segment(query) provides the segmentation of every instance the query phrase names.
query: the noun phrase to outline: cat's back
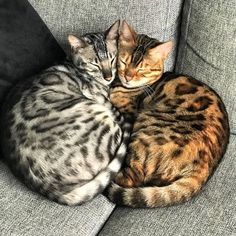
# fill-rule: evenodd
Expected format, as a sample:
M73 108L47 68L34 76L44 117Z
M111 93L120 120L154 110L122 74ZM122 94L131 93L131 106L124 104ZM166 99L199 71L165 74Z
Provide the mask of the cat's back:
M65 109L71 104L76 104L72 100L78 100L79 94L79 87L73 77L65 66L61 65L51 67L34 76L25 79L20 81L10 88L1 105L0 120L0 127L1 133L0 140L4 156L8 157L10 153L20 152L15 150L19 146L25 144L26 138L28 136L32 133L33 127L38 127L36 126L50 121L51 124L56 122L58 118L56 112ZM12 146L8 144L12 142ZM39 138L40 134L38 134Z
M23 100L27 100L27 97L31 96L31 98L34 96L40 96L41 93L48 90L48 94L54 88L58 90L63 90L63 85L65 90L67 88L73 93L79 93L78 81L76 81L74 75L63 65L59 65L57 66L53 66L45 70L38 74L19 81L13 86L9 90L3 100L1 107L1 116L4 118L6 112L13 109L15 105L20 103Z
M215 160L219 160L225 152L229 137L229 126L227 112L221 99L217 93L211 88L205 84L191 77L183 75L178 75L171 73L167 73L163 75L162 79L152 86L153 92L152 96L146 96L143 102L142 112L138 116L134 128L134 132L137 132L139 138L143 138L147 134L153 139L153 143L162 149L166 147L172 156L179 157L184 154L184 156L196 156L198 152L203 150L209 152L209 156L213 156Z
M154 84L152 89L154 92L151 99L148 96L144 101L148 108L156 105L156 108L165 113L176 115L186 115L182 117L176 117L183 121L191 120L192 116L197 114L198 120L203 120L220 118L228 120L227 113L226 109L223 102L218 94L210 87L204 83L192 77L184 75L180 75L168 72L163 75L160 81L158 81Z

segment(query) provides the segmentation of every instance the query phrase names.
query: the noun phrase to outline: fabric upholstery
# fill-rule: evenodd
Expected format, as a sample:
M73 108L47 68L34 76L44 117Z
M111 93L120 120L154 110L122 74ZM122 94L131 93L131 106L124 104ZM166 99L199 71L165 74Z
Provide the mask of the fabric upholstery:
M36 73L52 64L57 60L61 60L65 56L63 51L57 43L46 26L32 7L26 0L0 0L0 100L7 89L10 86L18 79L22 79Z
M66 48L66 39L68 34L81 35L85 33L97 31L102 31L108 28L112 23L118 19L126 19L138 32L147 34L160 40L166 40L173 39L173 40L177 46L178 28L182 3L182 0L161 0L157 1L149 0L144 1L142 0L115 0L106 0L108 1L100 0L95 1L93 0L52 0L48 1L42 0L29 0L29 1L37 11L58 41ZM175 62L175 49L166 64L166 70L172 70Z
M9 236L43 236L47 235L52 236L57 236L61 235L66 236L73 236L77 235L86 236L91 236L96 235L99 230L110 214L114 207L104 196L100 195L92 201L81 206L70 207L61 205L50 201L36 193L32 192L22 184L11 174L6 166L0 161L0 190L1 188L0 197L0 235Z
M236 133L236 69L235 65L236 61L236 5L235 0L212 0L206 1L202 0L196 1L191 0L185 2L182 19L181 33L181 37L178 52L178 58L176 68L177 72L188 74L210 85L222 98L227 108L229 115L231 128L231 132Z
M230 144L227 153L213 175L204 188L202 192L190 201L181 205L163 208L149 209L143 209L117 208L111 216L101 232L98 236L130 236L138 235L147 236L153 235L164 236L170 236L168 235L179 236L231 236L236 235L236 216L235 212L236 194L236 187L235 183L236 175L236 158L235 160L236 135L231 135Z

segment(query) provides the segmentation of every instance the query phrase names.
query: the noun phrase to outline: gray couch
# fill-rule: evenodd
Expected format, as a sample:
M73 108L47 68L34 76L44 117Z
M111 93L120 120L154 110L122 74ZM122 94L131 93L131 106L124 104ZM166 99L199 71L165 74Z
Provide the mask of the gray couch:
M104 30L118 18L127 20L139 32L146 33L161 40L172 39L175 43L175 49L166 63L166 70L174 70L179 73L184 73L192 76L208 84L217 91L225 103L229 114L231 133L230 141L227 152L216 171L200 194L190 201L184 204L172 207L152 209L133 209L117 207L108 201L104 196L100 195L92 201L81 206L69 207L52 202L29 190L12 175L6 166L0 162L0 186L1 190L0 201L0 235L28 236L55 235L72 236L76 235L87 236L99 234L100 236L123 235L196 236L200 235L209 236L223 235L230 236L236 235L236 147L236 72L235 68L236 60L236 0L200 0L196 1L190 0L135 0L48 0L29 0L63 48L66 48L66 35L70 33L81 35L86 32Z

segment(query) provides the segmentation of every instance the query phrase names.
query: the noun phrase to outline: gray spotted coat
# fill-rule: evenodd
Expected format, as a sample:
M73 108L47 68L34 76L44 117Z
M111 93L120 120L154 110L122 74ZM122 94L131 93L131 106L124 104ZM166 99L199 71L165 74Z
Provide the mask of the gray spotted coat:
M130 124L124 122L123 116L113 107L108 98L109 86L114 79L116 73L117 39L119 22L117 22L104 33L88 34L80 38L69 36L69 41L72 48L72 60L50 68L40 74L17 84L9 93L5 100L1 114L1 143L4 159L15 175L21 177L28 187L45 195L49 198L60 203L71 205L80 204L91 199L103 191L120 168L126 152L126 145L129 135Z

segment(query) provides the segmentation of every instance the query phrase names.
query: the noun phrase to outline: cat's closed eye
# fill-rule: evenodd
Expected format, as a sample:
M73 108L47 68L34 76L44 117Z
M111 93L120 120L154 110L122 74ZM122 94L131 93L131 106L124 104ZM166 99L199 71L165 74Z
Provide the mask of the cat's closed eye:
M138 68L137 70L141 72L146 71L148 70L145 68Z
M115 62L116 56L114 56L111 61L111 65L112 64Z
M138 73L143 74L148 74L152 71L150 69L146 68L139 68L137 69Z
M128 64L124 61L120 59L120 61L123 65L127 65Z
M101 68L98 64L91 62L89 63L94 67L95 67L100 70L101 70Z
M159 68L155 68L157 69L150 69L150 71L161 71L161 69Z

